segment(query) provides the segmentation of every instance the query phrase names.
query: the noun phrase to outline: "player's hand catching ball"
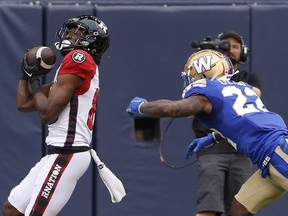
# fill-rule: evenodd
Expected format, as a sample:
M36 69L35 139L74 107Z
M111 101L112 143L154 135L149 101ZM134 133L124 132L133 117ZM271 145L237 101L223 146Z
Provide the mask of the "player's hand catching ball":
M45 75L50 72L55 65L56 61L56 55L52 49L48 47L42 46L38 46L27 50L22 60L21 65L22 76L21 79L25 79L27 80L33 77Z
M35 75L39 76L38 73L39 75L40 68L40 64L41 58L38 58L33 66L29 66L27 63L26 58L27 54L26 52L21 62L21 68L22 74L21 79L28 80L30 78L32 78L33 74L35 77Z

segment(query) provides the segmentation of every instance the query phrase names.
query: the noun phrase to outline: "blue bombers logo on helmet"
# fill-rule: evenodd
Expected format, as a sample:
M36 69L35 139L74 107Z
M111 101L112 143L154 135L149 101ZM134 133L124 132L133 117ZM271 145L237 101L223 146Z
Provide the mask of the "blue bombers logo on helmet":
M189 82L190 83L198 79L201 79L206 78L212 80L217 79L225 75L233 74L234 73L233 66L231 62L227 56L217 51L208 49L204 49L194 53L189 57L186 63L184 68L184 72L182 72L182 80L184 76Z

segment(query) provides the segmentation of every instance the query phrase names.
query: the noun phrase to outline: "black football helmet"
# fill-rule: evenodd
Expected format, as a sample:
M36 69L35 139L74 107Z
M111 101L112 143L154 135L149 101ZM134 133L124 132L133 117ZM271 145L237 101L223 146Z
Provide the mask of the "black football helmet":
M62 55L64 56L72 50L77 49L81 49L86 51L91 54L95 62L99 65L102 56L109 46L110 44L110 37L107 26L106 27L105 23L96 17L91 15L82 15L77 17L66 20L63 25L56 33L60 37L60 41L56 42L55 45L56 49L60 50ZM67 40L65 38L71 28L81 29L84 33L82 37L81 35L73 45Z

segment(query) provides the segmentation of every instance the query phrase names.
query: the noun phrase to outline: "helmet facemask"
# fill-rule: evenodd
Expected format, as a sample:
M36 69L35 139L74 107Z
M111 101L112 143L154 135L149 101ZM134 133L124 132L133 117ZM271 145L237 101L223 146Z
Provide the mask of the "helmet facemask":
M76 18L69 19L64 23L62 28L57 31L56 33L60 39L60 41L55 43L56 48L61 51L62 55L64 56L72 50L77 49L81 49L86 51L91 54L95 62L99 64L102 56L109 46L110 40L108 30L106 26L102 21L97 18L93 16L84 15ZM65 38L72 27L76 29L74 33L78 36L77 40L73 44ZM82 34L77 34L79 30Z
M85 46L90 45L87 43L85 43L85 28L83 28L80 24L79 26L73 25L65 25L60 29L59 29L56 33L60 39L60 42L56 42L55 45L57 49L61 51L62 55L64 56L69 52L72 50L77 49L75 48L80 49ZM73 28L77 29L72 33L74 34L78 37L76 41L75 41L72 45L70 41L66 39L66 37L70 32ZM78 34L79 31L81 31L81 34Z

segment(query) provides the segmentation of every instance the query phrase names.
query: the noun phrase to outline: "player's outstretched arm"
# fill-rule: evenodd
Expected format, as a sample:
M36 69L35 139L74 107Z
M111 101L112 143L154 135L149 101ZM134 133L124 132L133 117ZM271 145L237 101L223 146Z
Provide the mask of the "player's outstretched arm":
M190 97L180 100L175 101L162 99L150 102L143 98L136 97L132 99L126 111L131 115L138 114L143 114L155 117L189 117L194 115L200 112L210 113L212 109L212 105L209 100L205 96L201 95L194 95Z

